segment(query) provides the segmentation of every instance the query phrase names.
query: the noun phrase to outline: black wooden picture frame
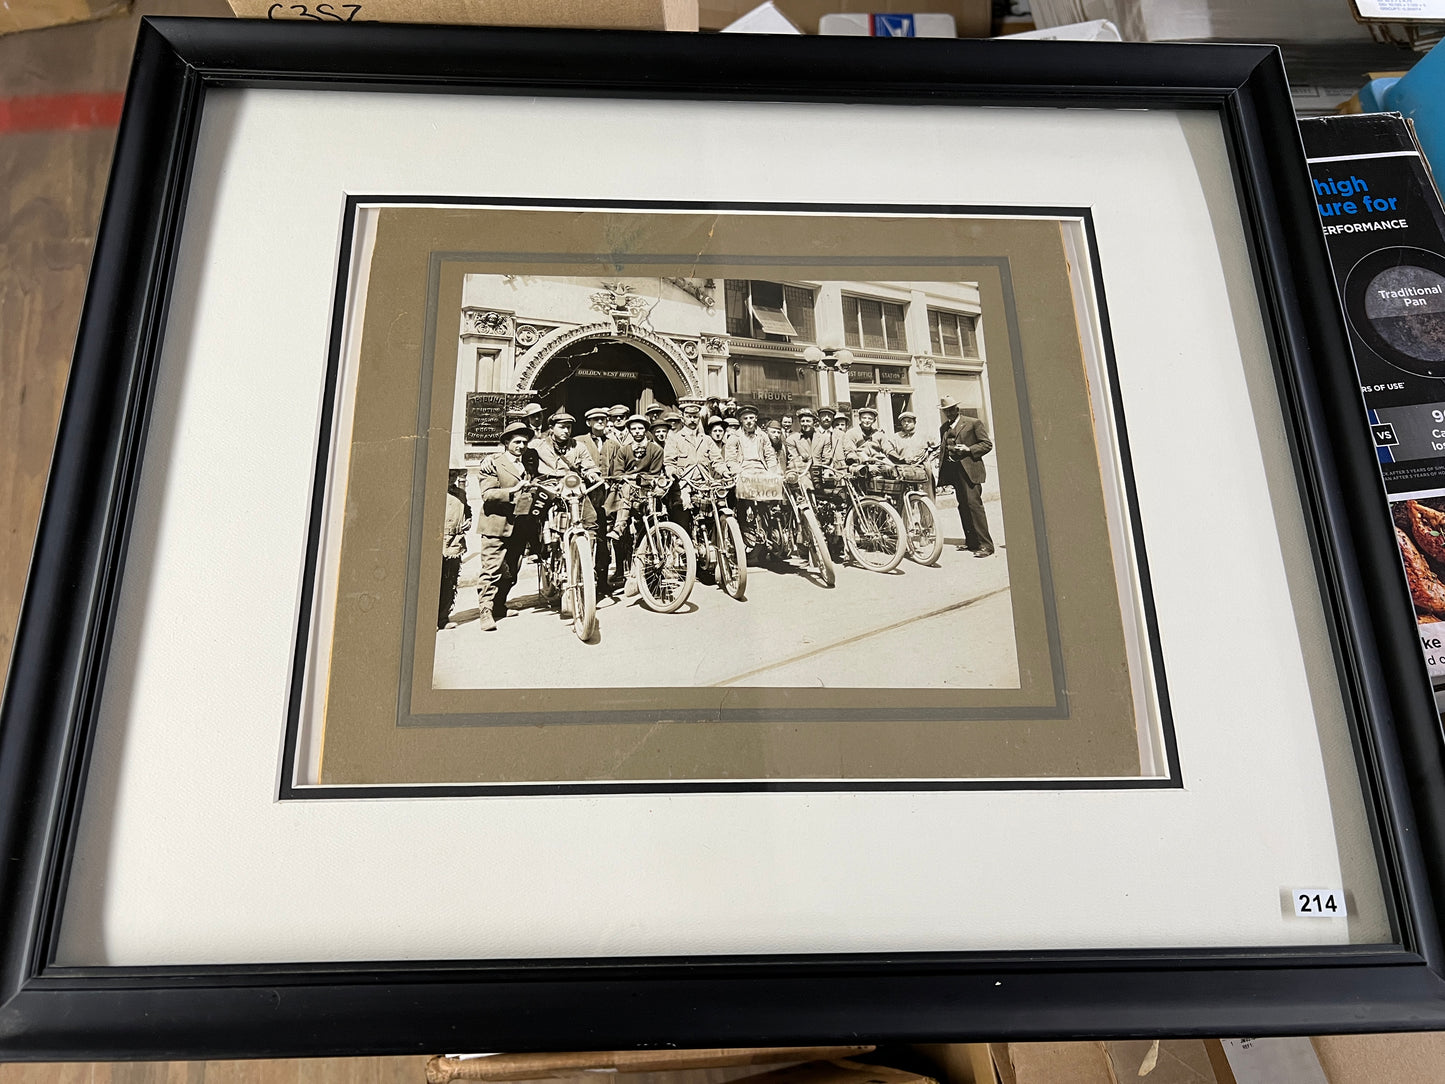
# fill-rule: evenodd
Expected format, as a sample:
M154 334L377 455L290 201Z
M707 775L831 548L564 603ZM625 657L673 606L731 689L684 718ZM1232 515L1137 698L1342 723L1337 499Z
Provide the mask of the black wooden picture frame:
M1438 899L1445 898L1445 788L1441 740L1354 374L1279 54L1272 47L874 41L157 19L143 23L0 723L0 1057L13 1059L224 1057L797 1044L826 1042L1334 1032L1445 1028L1445 950ZM326 88L729 100L1206 110L1218 114L1228 144L1346 705L1357 722L1357 756L1398 927L1396 944L1323 948L925 953L319 965L81 968L57 965L54 955L115 609L203 102L210 88Z

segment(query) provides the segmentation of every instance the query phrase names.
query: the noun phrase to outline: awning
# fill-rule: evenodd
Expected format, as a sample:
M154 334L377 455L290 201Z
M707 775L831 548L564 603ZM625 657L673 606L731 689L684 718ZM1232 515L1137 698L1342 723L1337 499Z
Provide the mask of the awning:
M776 308L756 305L750 302L751 312L764 333L793 337L797 335L797 331L780 308Z

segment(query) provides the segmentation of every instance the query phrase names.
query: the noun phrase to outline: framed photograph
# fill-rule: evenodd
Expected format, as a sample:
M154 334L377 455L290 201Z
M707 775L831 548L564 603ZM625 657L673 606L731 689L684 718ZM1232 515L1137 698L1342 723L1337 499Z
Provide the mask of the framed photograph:
M144 23L0 722L0 1054L15 1058L177 1057L790 1044L833 1041L1445 1028L1440 914L1445 833L1439 728L1277 52L1265 47L791 39L160 19Z

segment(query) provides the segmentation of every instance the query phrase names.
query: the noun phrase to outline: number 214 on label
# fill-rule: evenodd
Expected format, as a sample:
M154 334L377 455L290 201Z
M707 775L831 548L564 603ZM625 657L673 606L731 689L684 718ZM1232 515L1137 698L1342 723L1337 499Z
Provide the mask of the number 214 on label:
M1344 917L1347 913L1345 897L1342 889L1337 888L1331 889L1311 888L1290 890L1294 904L1294 914L1299 917L1322 918Z

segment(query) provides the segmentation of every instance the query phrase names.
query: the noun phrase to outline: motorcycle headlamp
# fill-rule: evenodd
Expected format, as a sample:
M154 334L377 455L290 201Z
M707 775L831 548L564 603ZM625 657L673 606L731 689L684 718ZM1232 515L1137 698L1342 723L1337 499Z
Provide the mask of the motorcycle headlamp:
M562 485L563 489L568 492L575 491L581 488L582 481L580 476L576 472L566 474L563 478Z

